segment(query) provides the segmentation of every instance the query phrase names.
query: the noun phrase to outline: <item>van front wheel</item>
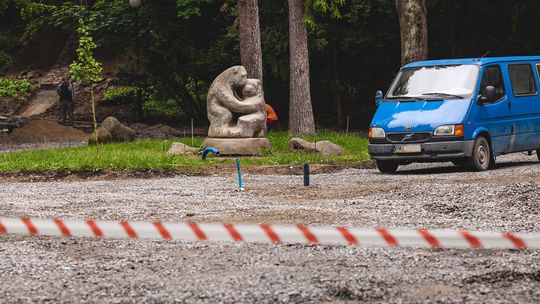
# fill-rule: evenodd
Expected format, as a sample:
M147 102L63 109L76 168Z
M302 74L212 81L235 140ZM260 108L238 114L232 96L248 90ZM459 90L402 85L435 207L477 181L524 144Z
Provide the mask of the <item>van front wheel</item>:
M395 173L397 170L399 166L397 162L389 160L376 160L376 165L378 169L381 173Z
M480 136L475 141L473 147L473 154L469 161L469 166L472 170L477 171L485 171L491 167L494 160L492 156L490 147L488 141L484 137Z

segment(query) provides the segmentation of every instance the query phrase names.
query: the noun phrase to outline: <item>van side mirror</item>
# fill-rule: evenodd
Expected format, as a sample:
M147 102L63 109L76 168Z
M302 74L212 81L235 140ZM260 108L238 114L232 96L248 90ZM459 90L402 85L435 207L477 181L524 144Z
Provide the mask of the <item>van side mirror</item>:
M382 102L383 98L383 92L379 90L375 93L375 103L377 106Z
M482 97L481 95L479 100L481 104L491 102L495 100L495 90L494 86L486 86L485 91L485 93Z

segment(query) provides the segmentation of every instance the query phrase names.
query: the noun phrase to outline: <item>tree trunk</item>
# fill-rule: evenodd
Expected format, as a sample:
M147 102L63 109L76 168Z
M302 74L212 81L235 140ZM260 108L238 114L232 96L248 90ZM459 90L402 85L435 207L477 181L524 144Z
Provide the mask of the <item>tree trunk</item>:
M428 56L428 42L427 19L425 0L396 0L396 7L400 25L401 45L401 59L403 65L415 61L426 60Z
M305 23L303 22L304 6L304 0L288 0L289 12L289 38L290 60L290 94L289 117L289 132L293 134L306 135L315 134L315 126L311 101L310 90L309 65L307 39L307 31Z
M338 42L334 40L332 44L332 60L334 83L334 87L335 85L333 96L334 94L334 103L336 107L337 117L338 126L341 127L345 126L345 106L342 96L341 98L340 80L339 65L337 44Z
M238 0L238 13L240 37L240 44L241 64L246 68L249 78L253 78L261 80L261 84L263 81L263 75L262 56L260 31L258 5L258 0Z

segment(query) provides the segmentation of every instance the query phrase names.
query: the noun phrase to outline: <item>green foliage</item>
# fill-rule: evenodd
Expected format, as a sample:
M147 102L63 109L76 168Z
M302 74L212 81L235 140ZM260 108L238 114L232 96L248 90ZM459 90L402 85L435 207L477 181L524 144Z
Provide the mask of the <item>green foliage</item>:
M130 8L128 0L102 0L88 1L89 7L79 5L81 1L61 0L0 0L0 66L25 51L20 36L28 40L45 35L52 27L59 28L70 34L77 28L79 18L85 20L94 43L101 47L107 56L120 53L125 56L129 72L122 76L124 85L135 85L152 92L145 96L150 111L169 113L179 108L185 116L203 119L206 115L205 94L214 78L226 68L240 63L236 7L238 0L145 0L139 9ZM387 89L395 73L400 68L400 47L399 24L395 9L395 0L305 0L305 20L309 30L309 40L312 100L317 122L324 126L336 126L337 104L343 104L344 116L350 115L351 128L366 128L375 109L373 95L375 91ZM540 1L509 0L505 1L471 0L427 0L430 58L448 58L477 57L490 50L490 56L507 55L531 55L537 53L540 46L540 31L536 30L535 15L540 9ZM283 122L287 119L289 92L288 8L286 0L258 1L263 53L265 98L276 110ZM2 35L10 37L7 43L2 43ZM178 104L173 108L171 100ZM37 47L31 43L26 47Z
M306 7L312 8L312 10L318 13L324 14L329 13L332 17L337 19L341 18L340 8L345 4L345 0L305 0Z
M107 103L118 104L124 104L131 103L136 101L137 87L129 86L111 86L106 89L103 96L103 100Z
M31 86L28 80L14 80L10 79L0 78L0 97L13 97L21 99L26 98L30 92Z
M9 4L10 0L0 0L0 17L3 17L9 6Z
M20 14L22 19L27 22L26 30L22 38L23 41L29 41L33 40L37 38L43 28L49 23L50 17L55 10L56 7L53 5L46 4L39 2L33 2L29 1L26 5L21 6L20 10Z
M12 61L12 57L4 51L0 50L0 72L4 70Z
M196 171L206 165L216 165L233 166L234 159L210 158L203 162L200 156L192 155L178 156L174 157L166 154L173 141L145 140L128 143L101 144L99 156L94 153L93 147L67 148L18 152L0 153L0 172L35 171L68 170L94 170L105 169L112 170L135 169L164 169ZM289 137L286 133L278 132L270 132L269 138L273 146L273 150L262 157L242 157L242 164L247 165L255 164L288 165L295 165L307 163L333 163L354 164L369 159L367 151L367 139L359 136L328 133L318 135L309 139L323 140L327 139L344 146L345 154L336 156L323 156L318 154L301 152L287 152L287 144ZM174 141L191 145L191 138L174 139ZM195 138L195 147L201 147L203 138Z
M79 21L79 27L77 30L80 36L79 41L79 46L77 50L77 60L70 65L70 71L75 80L81 80L84 85L89 85L100 80L100 73L102 70L102 65L93 56L93 50L97 47L90 35L89 27L85 23L82 17Z
M172 99L164 101L158 101L151 99L150 100L146 100L144 104L144 108L145 112L155 113L162 117L176 119L186 119L185 115L179 107L177 103Z
M70 32L77 27L77 21L81 18L87 18L88 12L84 6L74 4L72 1L45 2L34 0L13 0L16 2L16 6L19 10L21 19L26 22L26 29L21 39L22 41L29 42L34 40L48 27L56 27L61 28L67 32Z
M201 4L205 3L209 3L213 1L209 0L176 0L177 14L178 17L184 19L189 19L192 17L201 16Z
M316 15L324 15L328 14L334 19L341 19L341 15L340 8L345 4L345 0L304 0L305 13L304 16L304 21L310 29L317 31Z

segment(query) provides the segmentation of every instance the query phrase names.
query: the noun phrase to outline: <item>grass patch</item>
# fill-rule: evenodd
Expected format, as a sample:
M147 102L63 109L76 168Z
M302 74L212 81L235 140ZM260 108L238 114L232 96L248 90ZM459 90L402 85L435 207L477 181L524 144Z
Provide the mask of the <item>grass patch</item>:
M232 164L232 160L228 158L210 157L204 162L198 155L170 156L166 153L170 147L172 142L182 142L191 146L191 138L179 138L179 139L163 141L159 140L146 140L127 143L104 144L99 146L99 155L94 147L60 148L48 150L37 150L0 153L0 172L9 172L30 171L35 172L69 170L114 170L137 169L168 169L181 171L185 167L189 167L193 170L209 164ZM283 132L271 132L268 137L273 146L272 151L261 157L242 157L242 165L278 165L312 163L338 163L343 164L363 161L369 158L367 151L367 139L356 135L348 135L327 133L306 137L309 141L329 140L343 147L345 151L342 155L324 156L317 154L301 152L289 152L286 147L291 136ZM195 138L194 146L198 147L202 145L203 138Z

